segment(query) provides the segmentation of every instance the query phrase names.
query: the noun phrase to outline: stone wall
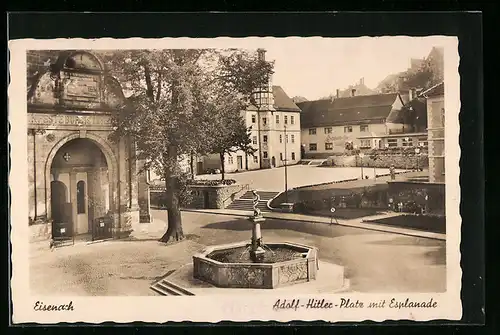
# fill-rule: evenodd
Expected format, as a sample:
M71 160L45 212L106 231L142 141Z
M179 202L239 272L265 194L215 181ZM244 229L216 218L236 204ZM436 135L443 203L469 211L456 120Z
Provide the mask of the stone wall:
M417 156L413 155L389 154L384 155L379 155L375 161L366 155L362 158L353 155L331 156L327 159L326 165L331 165L340 167L355 167L357 166L383 168L388 168L392 163L396 169L412 169L428 167L429 161L427 155L422 155L418 156L418 164L417 161Z
M221 185L213 186L195 185L191 185L190 188L192 190L193 198L192 202L189 207L196 208L223 209L230 205L234 200L249 190L248 185L235 184L231 185ZM207 208L204 202L208 202L208 206ZM208 197L207 201L205 201L206 197Z

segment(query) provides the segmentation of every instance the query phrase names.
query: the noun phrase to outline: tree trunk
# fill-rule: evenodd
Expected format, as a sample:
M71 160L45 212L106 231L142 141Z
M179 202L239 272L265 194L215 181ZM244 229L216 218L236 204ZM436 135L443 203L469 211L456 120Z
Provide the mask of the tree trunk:
M225 176L225 164L224 153L219 153L221 165L221 179L224 180Z
M194 155L191 151L190 158L190 169L191 177L194 181L195 176L194 171Z
M171 147L169 150L169 155L170 164L166 165L165 172L167 203L167 210L168 226L167 230L159 241L165 243L173 242L183 240L184 236L183 232L179 197L179 193L177 161L177 148Z

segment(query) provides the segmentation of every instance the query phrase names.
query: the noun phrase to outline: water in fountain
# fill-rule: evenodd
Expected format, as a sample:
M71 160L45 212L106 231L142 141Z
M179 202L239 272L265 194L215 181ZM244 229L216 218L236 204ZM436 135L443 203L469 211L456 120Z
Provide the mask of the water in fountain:
M281 262L304 257L303 253L289 248L278 246L275 247L263 246L265 250L262 256L259 260L255 260L251 255L250 251L251 249L251 245L246 245L248 246L215 251L206 256L221 263L272 263Z

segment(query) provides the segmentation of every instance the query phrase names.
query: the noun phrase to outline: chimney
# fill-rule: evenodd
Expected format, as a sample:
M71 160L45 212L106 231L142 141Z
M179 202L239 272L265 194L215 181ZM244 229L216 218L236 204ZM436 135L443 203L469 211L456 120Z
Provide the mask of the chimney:
M258 50L257 48L258 58L261 61L265 61L265 55L266 51L265 49L259 48Z
M336 89L336 98L339 98L340 96L340 90L338 89Z
M354 97L356 93L356 89L351 89L351 96Z

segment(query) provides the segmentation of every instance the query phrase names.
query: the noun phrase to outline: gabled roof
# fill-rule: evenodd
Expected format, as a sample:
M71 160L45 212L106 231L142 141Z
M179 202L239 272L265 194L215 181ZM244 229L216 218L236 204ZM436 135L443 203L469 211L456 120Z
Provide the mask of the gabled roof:
M395 102L399 98L397 93L390 93L388 94L381 94L351 97L347 98L339 98L331 100L321 100L304 102L296 104L302 109L301 119L301 125L305 128L323 126L364 123L379 122L386 119L390 113Z
M293 111L300 112L300 109L286 93L281 86L272 86L273 93L274 99L274 107L276 110L289 111Z

